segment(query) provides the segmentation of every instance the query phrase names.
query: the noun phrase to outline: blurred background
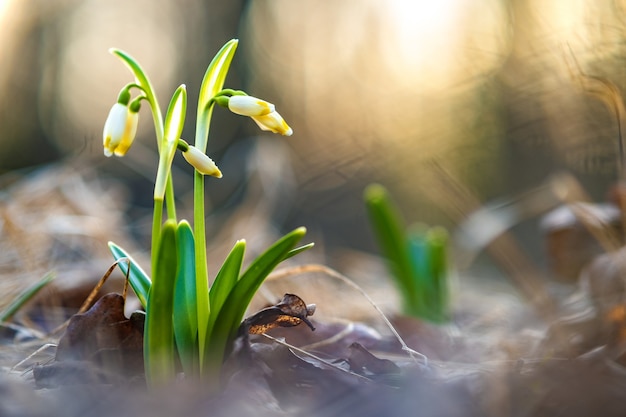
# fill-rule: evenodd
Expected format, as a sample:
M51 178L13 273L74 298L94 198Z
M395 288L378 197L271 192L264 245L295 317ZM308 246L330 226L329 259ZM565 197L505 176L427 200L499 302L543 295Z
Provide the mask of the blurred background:
M321 249L331 256L335 247L375 251L362 202L363 187L377 181L390 188L407 220L454 227L459 220L443 207L449 194L439 177L443 171L449 184L460 184L479 201L516 195L541 184L551 175L564 169L572 173L595 199L602 200L617 177L618 120L601 101L582 90L576 76L580 71L608 79L623 89L626 51L626 0L416 0L302 1L113 0L0 0L0 168L5 188L18 175L51 163L72 164L95 169L99 178L121 180L126 186L124 212L133 236L146 247L156 156L152 123L147 107L142 108L137 142L125 158L103 158L101 141L102 125L121 87L133 79L123 65L106 51L112 46L129 52L143 65L156 88L163 111L175 87L185 82L190 96L184 138L193 139L197 94L207 64L227 39L241 39L226 85L272 101L294 130L292 138L261 134L251 120L216 109L207 151L224 172L224 179L208 181L212 226L219 230L225 214L252 201L280 232L304 224ZM183 209L190 206L191 170L177 157L176 185ZM256 224L251 220L236 231L249 239ZM530 251L539 251L538 240L526 242Z

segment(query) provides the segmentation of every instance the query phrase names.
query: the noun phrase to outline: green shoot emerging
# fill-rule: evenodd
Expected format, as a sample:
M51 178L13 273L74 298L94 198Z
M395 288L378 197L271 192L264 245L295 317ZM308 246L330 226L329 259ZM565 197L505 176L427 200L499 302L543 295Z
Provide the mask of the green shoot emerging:
M23 291L4 309L0 313L0 323L6 322L25 304L44 287L54 279L55 275L52 273L47 273L38 281L29 286Z
M364 195L366 205L370 220L381 251L387 260L390 272L402 297L404 313L436 323L446 322L450 318L447 273L447 232L441 227L428 228L422 225L416 225L407 229L387 190L379 184L372 184L366 188Z

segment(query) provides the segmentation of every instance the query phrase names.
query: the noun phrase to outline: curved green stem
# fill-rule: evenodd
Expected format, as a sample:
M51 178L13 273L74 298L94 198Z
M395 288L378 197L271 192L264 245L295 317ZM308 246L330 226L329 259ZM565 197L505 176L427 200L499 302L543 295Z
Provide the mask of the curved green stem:
M206 252L206 243L204 193L204 176L196 171L194 175L194 225L196 268L196 282L198 313L198 335L199 351L204 353L206 341L206 327L209 318L210 310L208 287L208 270ZM238 44L238 40L234 39L225 44L212 60L205 73L199 94L196 125L195 146L203 152L206 152L211 118L214 105L213 98L223 87L228 70ZM201 370L204 358L201 353L200 359Z
M194 221L195 253L196 281L198 317L198 336L199 352L203 352L206 344L206 326L208 322L211 308L209 300L208 269L206 250L205 206L204 183L204 176L195 170L194 175ZM197 122L196 135L196 143L199 143L198 137L208 138L213 105L204 114L203 123ZM200 355L200 364L201 370L204 360L203 355Z
M195 170L194 177L194 219L195 253L196 281L198 320L198 336L199 352L204 352L204 348L206 343L206 327L210 312L207 259L206 254L206 243L205 222L204 215L205 211L204 204L204 176ZM200 365L202 370L203 357L201 354L200 359Z
M157 254L156 254L159 241L160 242L162 223L163 200L154 199L152 231L151 244L152 251L151 252L151 274L154 276L156 269Z
M144 70L132 56L121 50L113 48L109 51L122 60L135 77L138 86L143 90L151 110L154 125L158 151L161 152L162 145L164 138L164 121L154 89ZM155 201L153 216L152 243L152 254L156 249L154 242L160 235L162 219L162 206L163 202L158 203ZM175 207L173 203L174 199L174 194L173 183L169 177L165 191L166 195L168 219L176 219ZM158 225L154 226L157 222L158 218Z
M175 204L174 190L172 177L171 172L168 176L166 187L165 202L166 200L167 217L168 219L177 221L177 218Z

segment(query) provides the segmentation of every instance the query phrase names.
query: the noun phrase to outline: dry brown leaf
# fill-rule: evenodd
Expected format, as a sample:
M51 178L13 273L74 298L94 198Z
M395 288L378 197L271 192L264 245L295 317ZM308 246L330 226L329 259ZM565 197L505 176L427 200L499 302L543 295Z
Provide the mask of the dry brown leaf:
M315 310L315 305L306 305L304 301L296 295L292 294L285 294L280 302L275 305L261 310L248 318L245 319L241 326L247 334L261 334L273 328L280 327L294 327L303 322L312 330L316 329L307 318L313 314Z
M356 342L355 342L350 345L350 355L348 359L349 364L352 371L362 375L366 374L381 375L400 374L400 369L393 361L386 359L380 359L374 355L362 345Z
M71 318L66 331L60 340L57 349L55 360L52 364L36 367L35 378L40 385L48 385L52 382L46 382L42 379L60 377L58 383L62 384L64 380L81 381L80 372L76 372L77 368L84 367L84 375L90 375L101 370L106 370L106 374L113 374L124 375L129 377L143 375L143 336L144 314L139 312L133 313L129 319L124 316L124 299L122 295L115 293L109 293L100 298L87 312L75 315ZM78 377L68 379L66 374L72 374Z

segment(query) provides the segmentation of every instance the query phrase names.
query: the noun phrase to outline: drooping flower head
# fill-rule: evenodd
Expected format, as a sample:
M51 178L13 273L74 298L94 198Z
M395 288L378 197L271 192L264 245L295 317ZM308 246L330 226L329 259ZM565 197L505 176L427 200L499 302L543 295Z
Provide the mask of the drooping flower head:
M270 131L273 133L278 133L285 136L290 136L293 134L293 130L289 127L285 121L279 113L274 111L266 115L258 116L250 116L262 130L266 131Z
M115 155L120 157L125 155L135 138L138 124L138 113L140 105L138 99L130 103L130 94L125 87L119 95L118 102L113 105L106 120L103 131L103 139L104 155L108 157Z
M275 111L275 107L272 103L250 96L235 95L228 99L228 107L230 111L236 114L253 117L259 116L263 116Z
M199 149L194 146L190 145L182 139L179 139L178 144L178 149L182 151L183 156L187 162L191 165L200 173L204 175L209 175L218 178L222 178L222 173L212 159Z
M222 95L218 95L215 100L221 107L226 107L235 114L251 117L262 130L289 136L293 135L293 131L288 125L282 117L275 109L273 104L261 99L246 95L243 91L223 90Z

